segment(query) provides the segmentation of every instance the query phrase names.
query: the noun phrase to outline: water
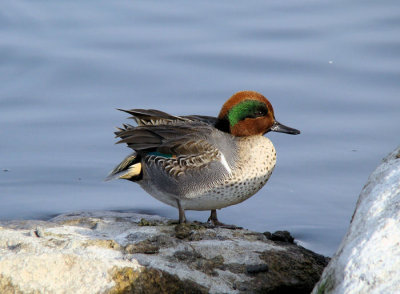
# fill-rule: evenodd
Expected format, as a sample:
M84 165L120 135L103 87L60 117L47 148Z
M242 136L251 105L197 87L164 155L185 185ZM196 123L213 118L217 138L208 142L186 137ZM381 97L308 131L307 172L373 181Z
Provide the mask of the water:
M269 182L257 195L242 203L219 211L219 220L259 231L289 230L303 246L324 254L332 255L346 232L358 195L370 174L384 156L399 144L400 106L400 45L399 34L400 22L398 1L254 1L250 2L214 1L187 2L183 1L23 1L8 0L1 2L0 23L0 219L48 218L55 214L77 210L94 210L98 209L139 211L177 218L177 210L150 197L135 184L124 181L103 182L104 176L131 151L123 145L114 145L113 128L126 121L126 114L118 112L114 108L154 108L175 114L193 114L216 115L224 101L237 91L247 89L256 90L267 96L274 106L277 119L284 124L302 130L302 135L268 134L278 152L277 166ZM206 221L209 212L188 212L189 219Z

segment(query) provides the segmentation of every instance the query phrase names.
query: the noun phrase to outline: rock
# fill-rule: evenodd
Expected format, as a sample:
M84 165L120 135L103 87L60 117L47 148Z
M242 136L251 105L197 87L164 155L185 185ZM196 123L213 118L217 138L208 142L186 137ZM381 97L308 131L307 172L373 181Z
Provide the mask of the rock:
M262 233L266 236L266 238L273 241L277 241L290 243L294 243L294 239L288 231L277 231L273 233L267 232Z
M279 293L309 293L313 286L317 282L328 259L294 244L269 240L263 234L242 229L213 228L206 224L194 223L180 225L172 224L170 220L161 217L130 213L104 212L81 212L61 215L48 221L20 221L0 222L0 293L82 293Z
M359 197L349 229L338 250L325 270L321 279L312 292L315 293L399 293L400 289L400 146L395 151L388 155L370 176Z

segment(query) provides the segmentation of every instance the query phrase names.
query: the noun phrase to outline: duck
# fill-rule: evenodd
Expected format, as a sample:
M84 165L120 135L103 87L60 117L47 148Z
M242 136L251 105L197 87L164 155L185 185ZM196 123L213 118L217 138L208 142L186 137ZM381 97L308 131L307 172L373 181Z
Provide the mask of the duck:
M240 91L231 96L223 105L217 117L200 115L175 116L159 110L151 109L140 109L120 110L128 113L137 125L125 124L118 128L115 134L119 144L125 144L134 151L112 170L106 179L123 179L137 183L149 194L158 200L179 210L179 225L186 222L185 210L211 211L208 222L215 226L224 226L218 219L216 210L240 203L257 193L267 182L273 172L276 162L276 151L270 139L264 136L267 132L277 132L295 135L300 134L299 130L283 125L275 119L274 110L268 99L256 91Z

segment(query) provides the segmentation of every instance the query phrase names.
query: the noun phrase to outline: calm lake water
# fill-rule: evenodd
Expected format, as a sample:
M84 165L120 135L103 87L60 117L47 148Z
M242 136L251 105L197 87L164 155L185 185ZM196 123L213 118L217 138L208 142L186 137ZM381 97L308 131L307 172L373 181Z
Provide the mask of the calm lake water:
M155 108L178 115L189 114L217 115L222 104L236 91L248 89L262 92L273 104L277 120L302 131L299 137L275 133L266 135L273 141L278 153L277 167L267 185L257 195L242 203L219 211L219 220L259 231L290 230L301 245L326 255L333 255L346 231L359 194L368 177L383 157L399 145L400 107L400 11L399 1L241 1L26 1L4 0L0 13L0 219L46 219L56 214L78 210L124 210L137 211L177 218L177 210L150 197L136 184L124 181L103 182L105 175L131 151L123 145L114 145L114 127L126 122L126 114L119 112L114 108ZM210 212L187 212L188 219L206 221Z

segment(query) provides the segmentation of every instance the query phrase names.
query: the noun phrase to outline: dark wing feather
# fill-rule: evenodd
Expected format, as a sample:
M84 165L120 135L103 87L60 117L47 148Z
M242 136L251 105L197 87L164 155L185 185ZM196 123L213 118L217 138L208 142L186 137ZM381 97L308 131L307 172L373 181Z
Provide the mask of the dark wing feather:
M214 126L215 125L217 121L217 117L210 116L196 115L190 115L188 116L183 116L183 117L192 121L200 121Z
M212 125L215 125L217 119L216 117L196 115L182 116L175 116L158 110L150 109L133 109L127 110L119 109L117 110L123 111L131 115L133 120L134 119L139 126L152 125L178 124L184 122L193 122L197 121L205 123Z
M169 124L179 122L187 121L188 119L182 117L170 115L170 114L157 110L151 109L145 110L147 109L137 109L125 110L119 109L117 110L123 111L132 115L132 117L136 122L139 126L148 125L158 125Z
M161 125L155 126L151 125L134 127L130 126L124 129L121 129L115 133L117 137L122 139L116 143L126 143L131 148L137 151L155 151L166 154L183 155L196 154L205 150L200 147L200 142L206 141L204 137L207 134L213 131L212 127L208 125L200 123L192 123L187 125Z

